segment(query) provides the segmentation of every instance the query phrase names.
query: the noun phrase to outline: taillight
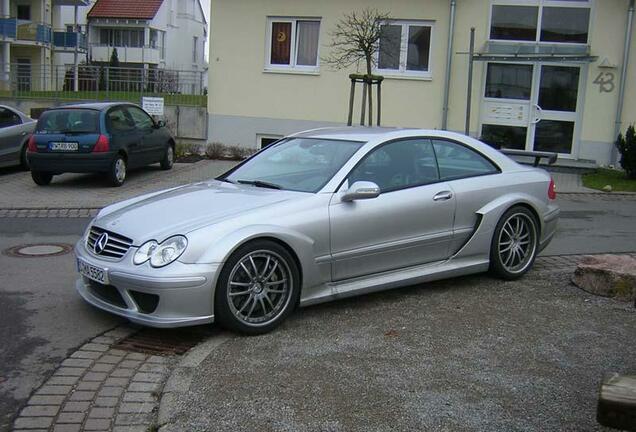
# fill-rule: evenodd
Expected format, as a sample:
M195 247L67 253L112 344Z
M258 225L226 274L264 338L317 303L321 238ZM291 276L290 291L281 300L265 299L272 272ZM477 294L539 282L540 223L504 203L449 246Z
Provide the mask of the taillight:
M551 200L555 200L557 196L556 191L556 187L555 183L553 179L551 179L548 190L548 198Z
M28 152L37 152L37 148L35 136L33 135L30 136L27 147Z
M93 152L108 152L109 150L109 141L108 137L104 135L100 135L93 149Z

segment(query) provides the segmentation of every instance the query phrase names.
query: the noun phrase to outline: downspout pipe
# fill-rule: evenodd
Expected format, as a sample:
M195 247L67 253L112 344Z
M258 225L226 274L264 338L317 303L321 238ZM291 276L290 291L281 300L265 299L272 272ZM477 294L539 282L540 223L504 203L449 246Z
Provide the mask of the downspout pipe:
M449 96L451 76L451 72L453 48L453 41L455 25L456 5L456 0L450 0L450 20L448 36L448 45L446 64L446 73L444 91L442 116L442 130L447 130L448 122L449 100Z
M623 110L625 94L625 90L627 77L633 29L633 20L635 8L635 0L630 0L630 5L629 5L625 38L621 77L619 87L619 91L617 108L614 134L612 139L615 140L621 131ZM618 157L618 152L614 144L612 147L611 161L617 161Z

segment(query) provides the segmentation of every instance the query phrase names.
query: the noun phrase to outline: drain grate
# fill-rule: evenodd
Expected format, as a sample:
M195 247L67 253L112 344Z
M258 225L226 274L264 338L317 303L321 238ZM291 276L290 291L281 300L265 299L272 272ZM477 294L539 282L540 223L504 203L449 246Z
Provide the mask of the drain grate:
M113 348L133 352L148 354L165 356L176 355L182 355L202 341L216 334L216 330L210 326L202 326L197 327L178 329L157 329L145 328L130 336L118 342Z

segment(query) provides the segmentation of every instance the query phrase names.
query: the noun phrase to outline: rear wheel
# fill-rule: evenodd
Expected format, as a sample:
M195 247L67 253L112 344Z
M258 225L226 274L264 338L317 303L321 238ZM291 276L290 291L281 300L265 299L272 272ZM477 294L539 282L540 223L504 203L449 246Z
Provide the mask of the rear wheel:
M490 261L490 270L496 275L504 279L511 280L517 279L524 275L533 265L538 249L539 230L536 219L530 210L521 206L515 206L508 210L501 218L496 227L491 246Z
M109 180L113 186L118 187L124 184L126 178L127 172L127 167L126 160L120 155L118 155L113 162L110 170L108 174Z
M54 175L48 172L35 171L31 171L31 175L33 180L36 184L40 186L44 186L49 185L52 180L53 176Z
M266 240L258 240L246 244L233 253L225 264L220 274L215 294L215 313L217 322L230 330L252 335L266 333L277 327L293 310L297 302L300 291L300 282L299 271L290 253L282 246L274 242Z
M174 161L174 148L172 144L169 144L166 150L163 158L160 164L162 170L169 170L173 167Z

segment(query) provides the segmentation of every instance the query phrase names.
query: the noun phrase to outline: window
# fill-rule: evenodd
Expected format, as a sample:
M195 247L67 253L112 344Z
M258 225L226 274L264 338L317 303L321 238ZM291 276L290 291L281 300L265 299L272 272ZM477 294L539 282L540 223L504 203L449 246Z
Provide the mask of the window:
M127 107L127 110L134 122L137 129L144 130L150 129L154 126L154 121L144 112L138 108L134 107Z
M433 145L437 159L441 180L449 180L498 173L499 171L496 166L484 157L475 151L455 142L438 139L433 139Z
M100 29L100 43L101 45L117 47L142 47L144 44L144 31L135 29Z
M196 37L193 37L193 44L192 61L193 63L197 63L198 61L198 37L194 36Z
M81 109L58 109L44 112L39 118L37 126L37 132L46 133L59 133L63 132L84 133L95 133L99 131L99 112L95 110Z
M491 12L490 40L524 41L537 42L587 44L588 38L590 15L590 0L532 0L526 1L521 5L511 5L509 0L504 4L495 4L502 0L496 0Z
M257 137L257 147L262 149L282 139L282 136L278 135L269 135L257 134L256 139Z
M292 70L314 72L318 70L319 63L318 58L320 20L315 20L295 18L270 18L268 22L268 46L267 69Z
M134 128L134 124L128 113L122 108L117 108L110 111L107 115L107 122L109 131L117 133L117 132L121 133L128 132L132 131Z
M431 22L410 22L392 21L382 26L382 32L379 43L378 70L385 74L418 76L425 77L431 77L431 42L433 26Z
M430 139L411 139L407 140L397 141L380 146L367 155L362 161L350 174L348 178L349 186L357 181L369 181L378 185L382 192L392 191L432 183L439 181L439 174L432 145Z
M485 97L490 98L515 99L518 100L530 100L532 86L533 72L533 65L497 63L488 63L485 91Z
M31 19L31 6L29 5L17 5L17 19L19 20L23 20L30 21Z
M0 129L21 124L22 123L20 118L17 114L10 110L4 108L0 108Z
M494 148L499 149L503 148L510 149L524 150L526 145L527 131L527 127L502 125L484 124L482 126L481 141L488 144Z

